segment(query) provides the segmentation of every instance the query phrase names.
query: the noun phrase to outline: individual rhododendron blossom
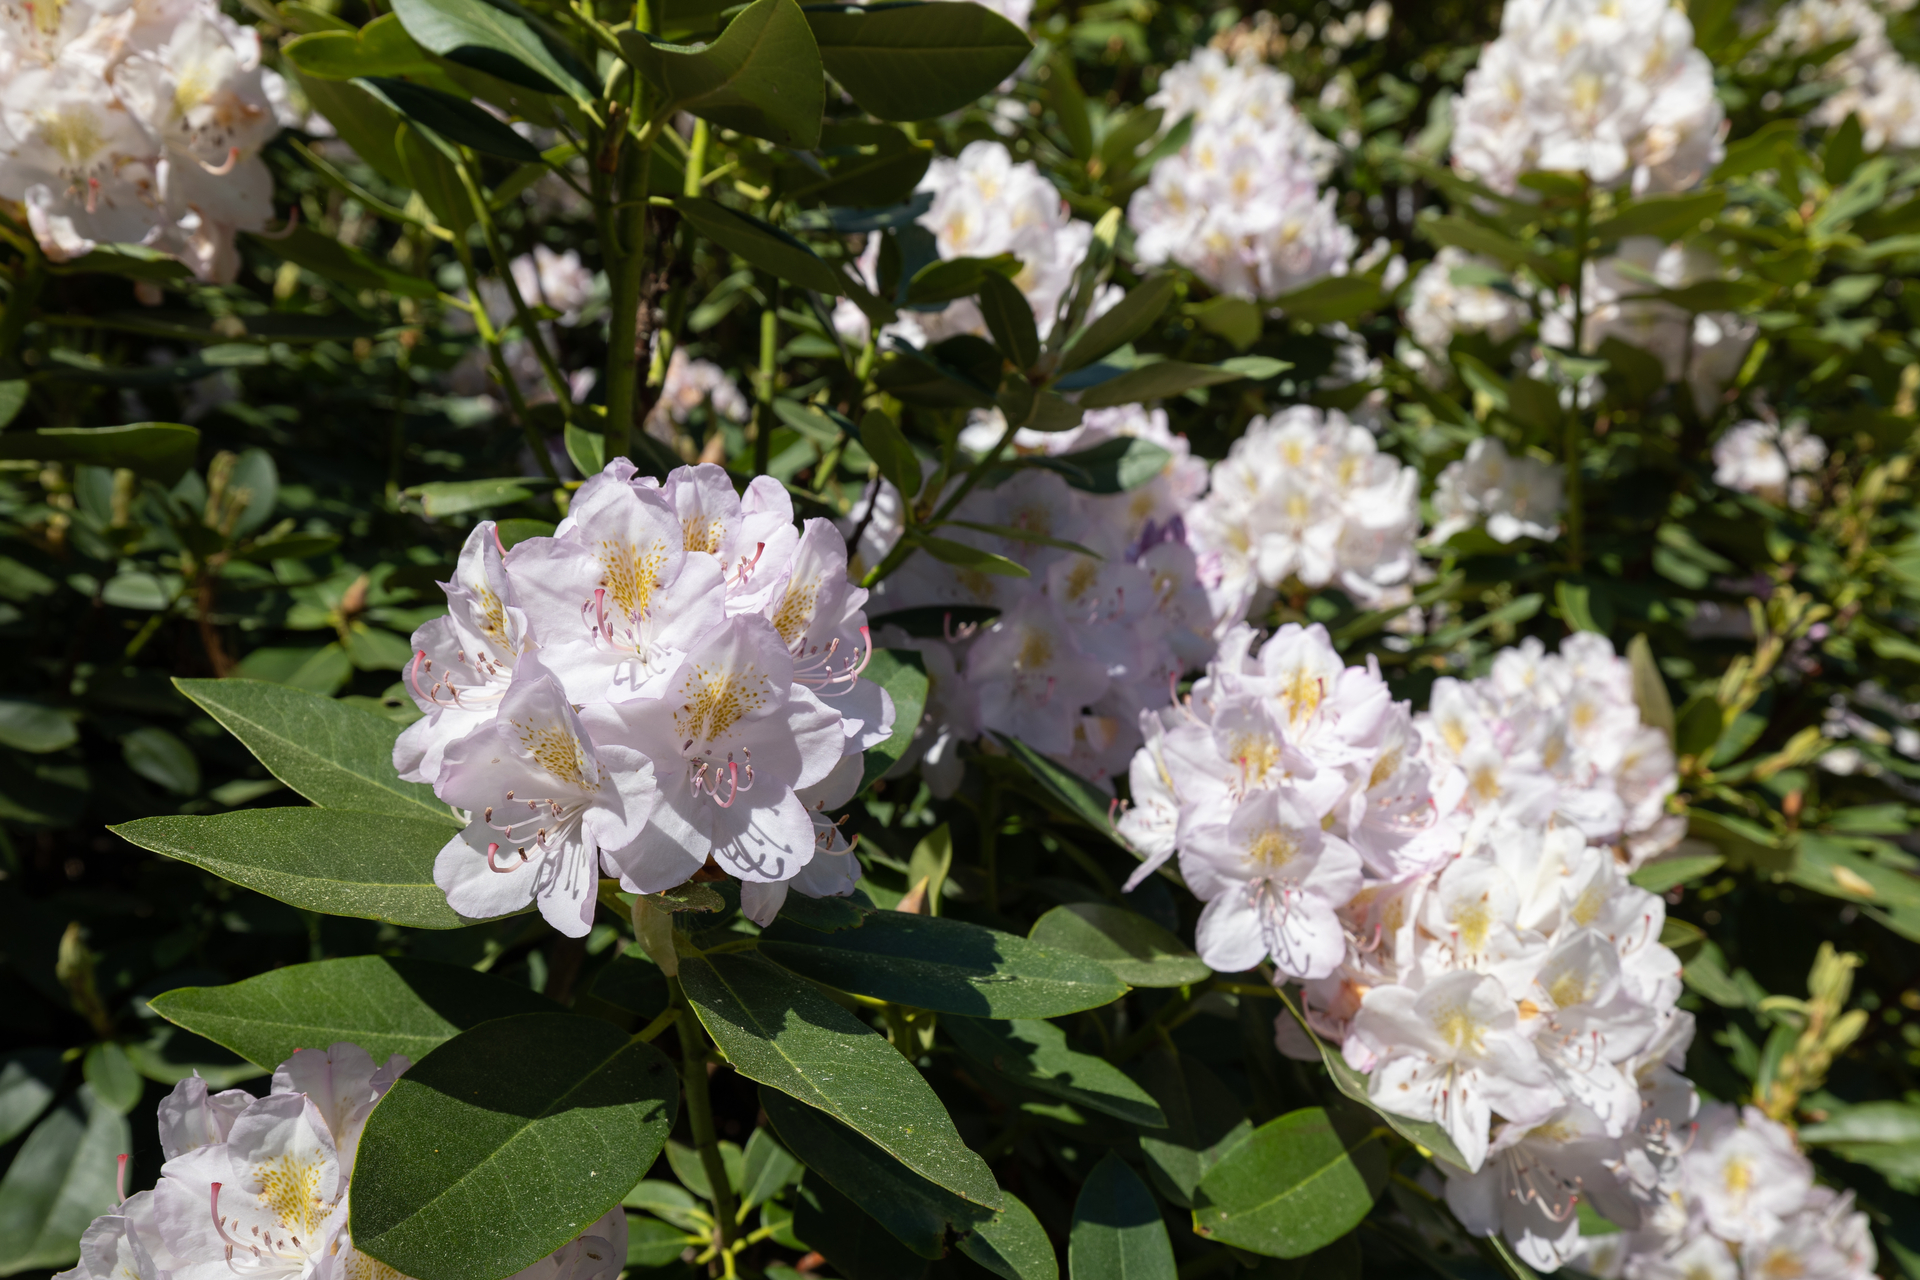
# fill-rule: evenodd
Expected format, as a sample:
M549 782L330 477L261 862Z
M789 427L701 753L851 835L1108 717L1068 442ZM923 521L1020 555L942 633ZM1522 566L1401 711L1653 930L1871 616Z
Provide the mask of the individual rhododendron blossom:
M1212 473L1210 492L1185 515L1191 542L1203 556L1215 557L1220 581L1250 581L1269 592L1336 586L1365 606L1378 606L1411 580L1420 564L1414 542L1419 527L1418 472L1378 449L1372 434L1337 411L1296 405L1266 418L1255 418Z
M1347 270L1359 241L1337 216L1335 192L1321 186L1336 148L1312 129L1291 104L1291 78L1250 58L1231 61L1218 50L1204 49L1168 70L1148 104L1163 109L1165 128L1190 118L1192 131L1182 148L1157 162L1147 184L1132 196L1127 213L1137 236L1137 259L1150 266L1172 262L1192 271L1216 291L1255 299L1275 297Z
M721 367L708 360L689 358L684 348L676 347L668 359L659 396L645 421L645 431L668 445L675 442L675 427L685 425L696 411L705 404L717 418L736 423L745 423L751 415L750 406L736 384Z
M1579 344L1582 352L1597 353L1610 337L1640 349L1657 359L1667 380L1688 385L1699 413L1710 417L1727 384L1733 380L1758 331L1755 323L1732 312L1690 312L1672 303L1645 296L1661 289L1676 289L1724 277L1719 264L1706 250L1684 244L1669 244L1652 236L1623 238L1615 255L1587 263L1584 276L1584 320ZM1571 337L1572 299L1564 289L1559 305L1544 318L1540 335L1545 342L1565 348Z
M1906 151L1920 146L1920 69L1905 60L1889 40L1884 14L1868 0L1794 0L1781 10L1764 46L1767 53L1801 55L1846 43L1820 70L1820 79L1840 85L1809 114L1810 121L1828 127L1838 126L1851 115L1859 118L1863 148L1870 153L1890 147Z
M1455 333L1485 333L1497 343L1515 335L1527 313L1526 303L1512 291L1512 286L1498 287L1509 275L1491 263L1448 245L1414 277L1404 315L1412 340L1430 356L1443 358Z
M1714 1103L1701 1106L1695 1133L1680 1158L1661 1214L1647 1214L1637 1228L1614 1235L1579 1237L1566 1255L1572 1264L1603 1280L1634 1280L1693 1276L1747 1280L1790 1276L1818 1280L1867 1280L1874 1275L1877 1257L1866 1215L1852 1208L1852 1196L1814 1183L1812 1163L1798 1148L1790 1131L1755 1108Z
M1522 538L1551 539L1557 535L1559 519L1564 509L1564 478L1561 468L1524 455L1512 456L1496 437L1482 437L1470 443L1465 458L1449 464L1439 475L1432 501L1439 520L1428 535L1431 542L1442 542L1463 529L1479 526L1498 542L1510 543Z
M1504 194L1515 194L1520 176L1533 171L1578 171L1605 187L1630 185L1634 192L1683 190L1699 182L1723 156L1724 114L1715 93L1712 63L1694 46L1693 29L1683 9L1664 0L1524 0L1504 6L1500 36L1484 48L1453 106L1453 167Z
M1015 737L1104 786L1126 770L1138 744L1140 712L1166 706L1177 678L1207 662L1223 617L1215 603L1218 561L1189 546L1181 513L1205 484L1205 464L1191 457L1186 440L1169 432L1165 413L1132 406L1089 411L1078 428L1058 433L1015 433L1014 456L1067 456L1119 439L1140 439L1165 453L1159 469L1123 493L1095 494L1074 489L1055 471L1026 466L998 485L979 485L959 504L941 535L991 552L1027 568L1028 577L997 575L915 554L874 589L880 613L943 606L997 611L989 620L948 624L943 636L914 638L890 629L883 643L922 650L932 686L920 730L895 772L920 767L937 794L948 795L960 780L959 744L997 733ZM858 564L878 564L901 537L899 494L884 484L846 522L861 529ZM1005 433L1005 422L995 413L962 431L961 446L984 453ZM1244 597L1232 597L1235 614L1244 610Z
M1803 423L1793 422L1785 426L1758 420L1746 420L1733 425L1716 441L1713 449L1714 483L1742 492L1757 495L1771 502L1803 510L1820 492L1815 475L1826 463L1827 448L1823 440L1811 434Z
M510 270L515 284L525 302L530 306L544 305L559 313L556 321L563 325L578 325L584 311L593 298L595 276L582 262L576 250L557 253L543 245L535 245L531 252L512 260Z
M214 1280L235 1275L273 1280L344 1280L377 1275L407 1280L354 1248L349 1229L349 1196L359 1140L373 1107L411 1063L398 1054L379 1066L356 1044L339 1041L326 1050L300 1049L274 1072L270 1094L258 1099L241 1089L212 1094L197 1074L181 1081L159 1106L159 1137L165 1161L157 1187L124 1199L115 1212L97 1217L81 1239L80 1261L59 1280ZM580 1236L511 1280L615 1280L625 1263L627 1232L625 1211L617 1206Z
M873 648L864 614L866 592L848 582L845 544L831 523L818 519L797 530L785 488L763 476L740 494L718 466L680 468L658 483L619 460L581 486L552 536L529 538L503 554L490 523L474 530L448 593L450 613L416 632L412 687L425 715L395 744L396 765L468 817L436 861L435 880L461 914L489 918L536 904L553 927L575 937L590 931L600 876L617 876L629 891L652 894L679 885L709 864L742 880L749 914L768 923L791 887L814 896L849 893L858 877L832 814L857 788L863 751L891 735L894 708L886 692L860 675Z
M48 257L66 262L104 243L139 243L180 258L203 280L230 282L238 273L237 231L262 229L271 218L272 177L258 152L280 130L284 87L261 63L258 35L206 3L169 4L161 0L93 4L71 0L64 5L7 7L0 28L0 198L23 202L31 230Z

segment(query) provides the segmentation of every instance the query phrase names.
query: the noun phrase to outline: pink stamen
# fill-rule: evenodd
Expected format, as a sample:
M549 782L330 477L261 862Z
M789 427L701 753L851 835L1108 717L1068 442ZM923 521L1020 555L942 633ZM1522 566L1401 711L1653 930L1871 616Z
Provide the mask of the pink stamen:
M126 1180L129 1155L124 1153L117 1155L116 1193L117 1203L124 1204L127 1198L126 1191Z
M421 700L429 702L437 702L435 698L431 696L421 687L419 676L421 666L426 660L427 656L423 648L417 651L415 659L410 671L410 678L414 691Z
M487 855L487 864L490 870L496 873L505 874L516 870L527 862L528 858L524 849L518 850L520 858L520 863L512 866L502 866L497 864L496 858L500 845L496 842L488 844Z
M206 173L215 176L224 176L232 172L239 161L241 153L239 147L230 147L226 161L220 166L212 166L203 161L197 161Z
M253 1248L232 1237L225 1228L224 1221L218 1210L219 1197L223 1184L215 1181L211 1186L211 1198L210 1211L216 1231L220 1238L232 1248L247 1249ZM258 1253L257 1248L253 1252Z

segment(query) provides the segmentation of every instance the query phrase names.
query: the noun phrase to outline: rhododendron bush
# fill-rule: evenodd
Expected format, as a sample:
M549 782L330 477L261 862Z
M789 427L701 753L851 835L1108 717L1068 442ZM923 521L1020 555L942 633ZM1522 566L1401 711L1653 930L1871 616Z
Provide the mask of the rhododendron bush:
M1920 1280L1920 308L1920 23L1903 0L1556 0L1188 5L910 0L849 4L468 0L0 0L0 632L11 656L0 704L0 1276L470 1280L1341 1277Z

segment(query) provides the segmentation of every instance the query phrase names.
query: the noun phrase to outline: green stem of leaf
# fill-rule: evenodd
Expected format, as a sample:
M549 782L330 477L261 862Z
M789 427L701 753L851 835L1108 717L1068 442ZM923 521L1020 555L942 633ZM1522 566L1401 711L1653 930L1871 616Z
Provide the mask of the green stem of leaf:
M617 234L609 249L616 268L610 272L611 306L607 376L607 414L605 457L610 458L629 455L635 422L636 384L643 356L637 349L639 311L646 267L645 245L648 185L652 150L660 122L654 119L642 130L621 165L625 179L618 196L628 207L606 221Z
M561 409L564 421L572 421L574 409L570 387L548 348L544 337L522 294L495 226L490 208L474 175L471 154L463 150L456 168L471 202L495 271L502 280L524 339L528 342ZM558 476L542 448L540 456L553 478L557 480Z
M773 408L777 370L778 336L778 282L770 280L765 287L767 305L761 316L760 333L760 360L757 380L758 390L754 435L754 476L767 474L770 461L770 449L775 417Z

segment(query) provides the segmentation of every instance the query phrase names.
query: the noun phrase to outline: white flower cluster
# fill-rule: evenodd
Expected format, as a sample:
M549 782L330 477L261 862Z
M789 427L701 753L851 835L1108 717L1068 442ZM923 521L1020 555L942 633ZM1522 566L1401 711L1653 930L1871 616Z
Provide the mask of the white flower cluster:
M1724 278L1719 262L1709 253L1697 247L1641 236L1622 239L1615 254L1586 264L1583 293L1585 316L1580 339L1580 350L1595 354L1610 336L1658 358L1667 382L1684 382L1690 389L1698 412L1710 417L1728 383L1734 378L1758 331L1756 322L1727 311L1693 313L1650 295L1661 289L1672 290ZM1571 343L1572 299L1564 293L1559 306L1542 320L1541 337L1546 343L1564 348Z
M967 524L941 527L939 535L1000 556L1026 569L1029 577L1005 576L917 552L874 590L875 612L957 605L996 609L999 616L980 626L948 626L942 639L913 638L895 628L882 629L880 644L921 650L932 687L917 741L895 770L901 774L917 764L936 795L950 795L961 779L959 745L993 731L1013 736L1103 785L1125 768L1140 740L1136 727L1142 709L1167 705L1174 680L1211 657L1216 618L1206 584L1206 567L1185 538L1181 514L1205 484L1206 468L1168 428L1165 411L1126 407L1089 411L1081 425L1066 433L1020 433L1015 444L1027 455L1069 455L1124 436L1155 443L1170 455L1158 476L1126 493L1100 496L1073 489L1054 471L1025 467L996 487L974 489L951 515ZM885 485L861 534L857 563L875 565L895 546L901 534L899 493ZM969 428L968 442L996 441L1004 427L996 421Z
M751 415L751 407L737 385L719 365L704 359L690 359L683 348L675 346L667 363L658 400L646 416L645 429L650 436L669 444L674 443L674 427L686 423L694 411L705 403L717 417L743 424Z
M1474 1232L1504 1231L1533 1266L1553 1268L1578 1244L1575 1196L1630 1227L1671 1188L1693 1108L1692 1089L1673 1072L1693 1032L1690 1016L1676 1009L1680 963L1660 942L1664 903L1627 882L1635 834L1674 838L1656 815L1676 779L1663 736L1638 722L1627 667L1599 637L1576 636L1551 658L1535 642L1501 653L1486 680L1437 682L1430 716L1394 702L1376 667L1345 667L1322 628L1286 625L1254 652L1254 631L1237 627L1183 705L1142 718L1147 743L1130 768L1133 802L1117 829L1144 859L1133 884L1172 857L1204 907L1195 948L1216 971L1238 972L1271 962L1279 981L1298 981L1313 1030L1339 1046L1381 1109L1443 1126L1465 1165L1449 1168L1449 1202ZM1283 1049L1315 1056L1298 1027L1285 1017L1277 1026Z
M1296 405L1265 418L1254 418L1212 472L1209 493L1185 514L1190 541L1211 563L1217 601L1224 607L1237 593L1241 604L1229 620L1238 620L1258 589L1282 590L1294 583L1310 588L1337 586L1364 607L1380 607L1401 595L1420 569L1415 543L1420 524L1418 472L1378 449L1372 434L1337 411Z
M848 584L846 546L831 522L812 519L796 531L790 499L777 481L761 476L741 496L718 466L679 468L662 485L619 458L578 490L554 536L530 538L503 553L491 521L475 527L446 591L450 612L416 631L410 685L424 715L396 742L395 763L403 779L425 782L469 820L437 857L434 877L456 912L490 918L536 904L554 928L575 937L590 931L601 868L631 892L652 894L677 886L710 863L740 879L743 912L769 924L792 887L814 897L850 893L858 867L827 811L850 800L862 776L862 751L890 735L894 707L884 690L859 676L871 652L860 589Z
M1453 162L1456 169L1507 195L1516 192L1520 176L1533 171L1576 171L1606 187L1629 184L1634 192L1682 190L1697 183L1723 156L1724 113L1715 94L1712 64L1693 44L1693 30L1682 8L1666 0L1514 0L1504 7L1501 35L1485 48L1454 104Z
M1870 0L1794 0L1782 10L1766 43L1767 52L1803 54L1851 40L1851 44L1829 60L1822 70L1825 78L1839 82L1840 88L1817 107L1808 117L1814 122L1832 128L1853 114L1859 118L1864 148L1871 153L1889 147L1904 150L1920 147L1920 69L1901 57L1888 38L1885 17Z
M1702 1106L1691 1146L1681 1158L1673 1196L1644 1215L1640 1228L1607 1235L1582 1237L1572 1263L1600 1280L1769 1280L1792 1276L1806 1280L1871 1280L1878 1260L1866 1214L1853 1210L1851 1196L1814 1183L1812 1166L1787 1129L1756 1108L1710 1103Z
M1819 437L1811 434L1803 422L1790 422L1784 428L1773 422L1747 419L1732 426L1714 443L1714 483L1801 510L1810 504L1819 492L1815 474L1826 464L1827 446Z
M1495 287L1493 281L1506 281L1507 273L1489 261L1448 245L1415 276L1403 317L1413 341L1429 356L1443 357L1456 333L1485 332L1497 343L1515 335L1528 312L1525 302L1513 292Z
M157 1187L123 1199L116 1212L97 1217L81 1238L79 1263L55 1280L185 1280L240 1275L268 1280L346 1280L375 1275L407 1280L354 1248L349 1231L349 1194L360 1137L374 1105L411 1064L398 1054L378 1068L360 1046L342 1041L325 1050L300 1049L274 1072L270 1094L260 1099L238 1088L212 1095L198 1074L181 1081L158 1108L159 1141L166 1159ZM511 1280L614 1280L625 1265L628 1230L624 1211L617 1206L574 1240Z
M916 191L932 195L931 206L917 221L933 234L940 259L991 258L1010 253L1022 266L1012 282L1029 298L1041 338L1049 336L1059 307L1092 240L1092 225L1073 220L1060 193L1033 162L1015 162L1005 146L995 141L970 142L955 159L934 158ZM976 301L967 297L930 311L908 310L884 332L920 346L960 334L986 335L988 327ZM866 316L849 300L842 298L833 314L834 327L850 340L865 341L870 328ZM880 236L870 237L858 265L868 289L877 291ZM1118 299L1118 291L1110 291L1106 306Z
M1137 235L1137 259L1147 266L1173 262L1192 271L1217 292L1255 299L1271 298L1346 271L1358 244L1354 233L1338 219L1335 193L1320 186L1338 149L1314 131L1291 104L1291 78L1250 58L1231 61L1219 50L1203 49L1168 70L1147 105L1162 108L1166 127L1191 117L1191 135L1179 151L1157 162L1147 184L1132 196L1127 215Z
M1428 534L1430 542L1441 543L1466 528L1481 526L1497 543L1510 543L1522 538L1549 540L1558 535L1558 520L1564 508L1564 477L1559 467L1525 456L1511 456L1498 438L1482 437L1471 442L1465 457L1448 465L1438 477L1432 503L1439 521Z
M57 262L76 258L105 243L139 243L180 258L203 280L231 282L239 271L235 232L262 229L271 218L272 177L258 152L280 129L286 89L276 74L262 67L257 33L229 19L212 0L71 0L53 3L0 2L0 198L23 202L30 227L44 252Z

